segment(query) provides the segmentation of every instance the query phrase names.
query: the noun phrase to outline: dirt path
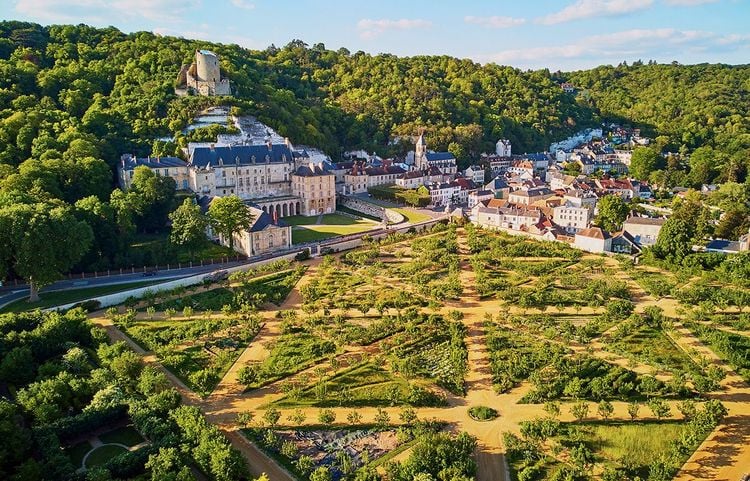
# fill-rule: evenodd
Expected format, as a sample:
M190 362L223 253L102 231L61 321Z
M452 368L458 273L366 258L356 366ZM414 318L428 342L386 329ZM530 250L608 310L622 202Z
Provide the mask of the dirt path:
M528 382L506 393L497 394L492 387L492 375L484 325L485 314L506 316L521 311L506 308L497 299L479 299L475 287L475 275L468 262L468 250L463 236L459 236L461 279L464 291L460 301L446 303L440 311L444 315L453 310L461 311L467 331L468 371L466 377L467 393L465 397L450 396L447 408L416 408L419 419L441 419L453 432L464 431L477 438L477 481L510 481L504 456L501 436L504 431L519 432L519 422L547 415L541 405L517 404L532 387ZM316 274L320 260L306 262L310 267L280 307L260 312L264 319L264 325L257 337L230 368L212 394L206 400L196 396L174 375L162 368L188 404L199 406L211 422L220 426L234 446L246 457L255 477L265 472L272 481L291 481L293 477L250 442L236 429L236 415L244 411L253 412L261 420L266 405L283 395L278 381L246 393L237 379L238 370L247 363L262 362L269 354L266 345L280 335L281 319L275 316L279 310L294 310L301 314L302 297L300 291ZM683 326L677 324L673 338L678 346L689 352L696 352L727 370L727 377L722 383L725 389L710 396L723 401L729 412L727 418L709 437L683 467L676 479L680 481L705 480L737 481L745 471L750 470L750 388L709 349L703 345ZM577 352L593 351L593 355L644 374L653 372L652 366L641 363L633 363L622 356L606 351L604 344L598 339L587 345L567 343L568 347ZM678 305L674 299L656 299L649 296L631 279L628 284L638 312L651 305L662 307L668 316L675 316ZM95 318L95 322L104 328L112 340L124 341L148 362L156 364L155 356L145 351L104 318ZM501 416L488 422L476 422L468 416L468 408L475 405L485 405L497 409ZM629 419L626 402L613 402L614 412L611 419ZM567 308L560 313L581 316L596 316L601 310L586 308L581 309ZM307 418L303 425L317 424L318 408L307 407L300 409ZM356 408L364 423L373 422L377 413L376 408ZM353 408L332 408L338 425L346 425L346 418ZM360 348L354 347L339 355L339 359L362 352L375 352L377 345ZM572 421L568 403L563 402L560 417L561 421ZM393 424L398 424L399 407L385 409ZM324 365L330 373L330 365L326 359L301 371L302 375ZM282 425L294 409L280 409ZM621 268L614 259L605 259L604 266ZM668 401L675 419L679 419L675 401ZM639 415L640 419L652 419L645 406ZM657 378L668 380L667 373L658 373ZM592 417L596 409L595 403L590 403ZM621 272L617 272L617 278L628 278ZM407 452L399 455L400 460L408 456Z

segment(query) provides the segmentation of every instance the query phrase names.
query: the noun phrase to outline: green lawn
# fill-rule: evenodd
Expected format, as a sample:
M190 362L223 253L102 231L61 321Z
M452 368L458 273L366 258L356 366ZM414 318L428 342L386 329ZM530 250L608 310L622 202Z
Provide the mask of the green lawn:
M395 211L403 215L406 219L406 221L413 224L423 222L431 219L431 217L427 214L409 209L403 208L391 208L390 210Z
M223 257L233 257L239 254L226 247L207 241L201 246L191 252L177 247L169 241L168 234L139 234L136 239L130 246L130 251L128 255L128 261L136 266L173 263L199 262L203 260L219 259Z
M127 449L116 445L103 445L103 446L96 448L88 457L86 461L86 467L89 468L102 465L104 464L114 457L127 452Z
M632 356L640 361L653 366L674 371L681 371L695 373L702 373L701 368L690 358L688 354L674 344L665 333L660 330L644 325L634 332L611 344L613 351Z
M131 447L141 443L144 439L137 430L130 426L123 426L98 436L101 441L105 444L116 443L125 445Z
M83 288L60 291L40 292L40 301L32 303L27 302L25 299L14 302L0 309L0 313L19 312L36 309L42 309L84 300L91 298L156 284L166 282L163 280L151 280L104 286L86 287Z
M657 423L653 422L631 422L623 423L592 424L584 427L584 438L591 446L597 457L603 464L615 463L625 459L640 472L645 477L648 471L648 467L654 460L670 453L672 442L679 440L686 428L684 423L670 422Z
M66 449L65 450L70 459L72 464L77 468L81 467L84 458L87 453L92 449L92 446L87 439Z
M402 378L396 376L381 367L367 363L340 373L325 381L325 394L320 393L317 381L301 391L301 395L295 399L290 396L286 396L272 404L281 408L294 407L327 407L350 406L354 407L373 406L390 406L406 402L409 398L411 390L410 384ZM426 391L419 391L424 397L409 403L417 406L442 404L438 398L428 395ZM425 383L414 383L420 386Z
M363 232L376 228L379 224L368 219L358 219L338 214L326 214L322 216L321 224L316 224L318 217L311 217L295 216L283 218L287 224L292 225L292 239L295 244L324 240L329 238Z

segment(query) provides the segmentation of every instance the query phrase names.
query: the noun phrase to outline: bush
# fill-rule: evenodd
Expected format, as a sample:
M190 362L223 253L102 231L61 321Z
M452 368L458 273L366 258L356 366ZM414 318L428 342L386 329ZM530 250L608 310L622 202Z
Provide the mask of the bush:
M499 414L495 409L485 406L472 406L468 411L471 418L480 421L488 421L496 418Z

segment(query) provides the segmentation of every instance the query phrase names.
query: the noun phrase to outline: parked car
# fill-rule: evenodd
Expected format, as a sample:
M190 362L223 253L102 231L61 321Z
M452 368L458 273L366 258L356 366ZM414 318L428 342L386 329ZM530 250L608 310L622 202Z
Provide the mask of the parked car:
M155 269L148 269L144 271L142 275L144 277L152 277L154 276L159 272Z

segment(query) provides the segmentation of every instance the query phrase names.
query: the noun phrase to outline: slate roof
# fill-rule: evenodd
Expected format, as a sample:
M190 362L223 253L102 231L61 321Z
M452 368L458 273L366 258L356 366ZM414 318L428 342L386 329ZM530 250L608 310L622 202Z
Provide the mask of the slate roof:
M740 243L736 241L732 241L720 239L715 239L717 240L713 240L707 244L706 249L710 251L729 252L740 252Z
M122 163L122 168L125 170L132 170L139 166L145 166L153 169L173 167L184 167L188 164L183 160L176 157L153 157L141 158L139 159L131 156L128 158L123 158Z
M308 177L324 175L332 175L328 165L323 163L317 164L311 164L303 165L297 168L295 174L299 176Z
M267 213L262 210L255 207L249 207L253 217L254 222L253 223L248 230L251 232L257 232L261 231L270 225L273 225L273 220L271 215Z
M213 147L201 146L195 147L190 153L190 161L191 165L201 168L215 167L221 165L246 165L267 163L266 157L269 163L282 163L291 162L293 158L293 154L287 145L283 144L274 144L269 147L268 145L248 145Z
M662 218L635 217L629 217L625 222L625 224L638 225L647 225L660 226L665 223L666 219Z
M429 152L425 154L427 161L438 161L455 160L455 156L449 152Z

